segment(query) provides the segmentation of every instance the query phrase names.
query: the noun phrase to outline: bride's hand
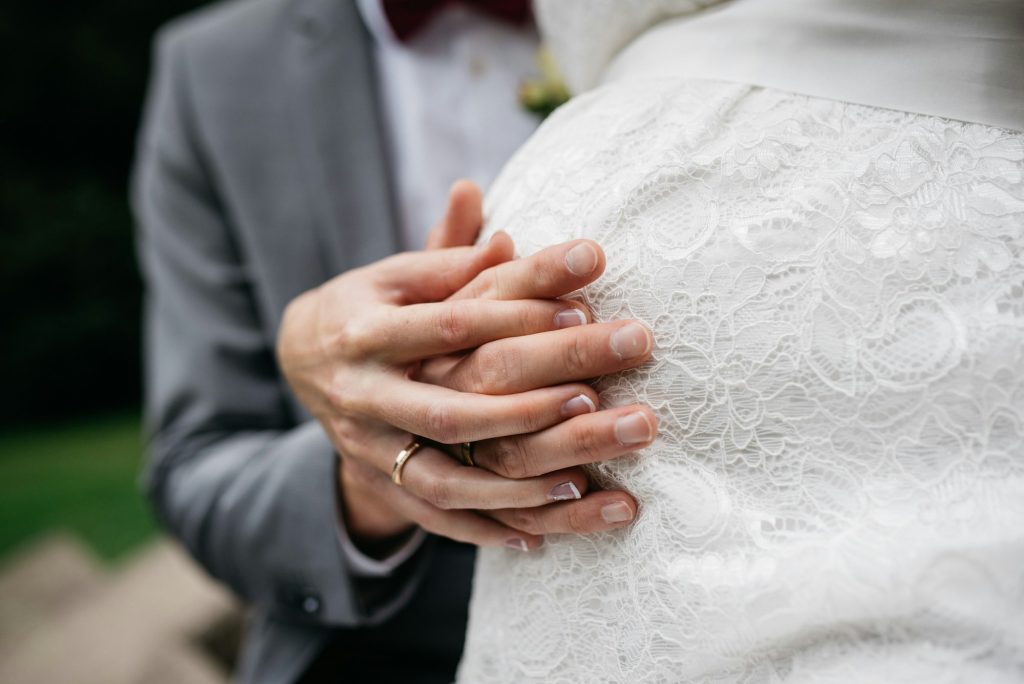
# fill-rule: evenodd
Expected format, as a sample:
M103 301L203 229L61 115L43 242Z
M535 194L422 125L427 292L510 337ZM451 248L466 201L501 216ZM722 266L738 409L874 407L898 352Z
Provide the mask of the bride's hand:
M648 328L635 321L589 324L589 315L580 309L582 325L493 340L468 352L431 359L421 364L415 379L476 395L503 396L562 386L639 366L649 359L654 340ZM507 479L523 481L556 471L565 473L574 483L586 479L579 466L620 457L650 445L656 436L657 420L650 408L639 404L600 411L592 393L580 394L564 421L542 429L481 440L474 445L475 464ZM522 300L555 297L567 293L564 275L573 250L582 249L593 254L582 262L596 264L586 277L595 278L603 269L603 257L598 246L583 240L550 247L528 258L506 262L484 271L451 299L467 297L502 300ZM542 506L490 510L488 515L516 529L535 534L596 532L628 524L636 515L636 501L623 491L595 491L586 496L566 485L559 494L565 502Z
M422 364L416 378L461 391L491 395L514 393L588 378L637 366L648 359L654 339L643 326L626 321L496 340L468 353L431 359ZM475 447L476 464L511 479L534 477L557 469L578 470L578 465L615 458L649 445L655 436L657 421L650 409L640 404L597 412L595 404L587 404L579 416L537 432L481 441ZM514 300L535 297L556 297L566 294L565 271L571 263L591 281L603 273L604 261L600 248L583 240L553 247L524 260L504 262L483 272L449 299L477 298ZM523 531L539 534L563 532L592 532L628 524L636 514L636 502L622 491L592 492L585 499L548 506L491 511L487 514ZM427 248L467 245L475 242L482 223L481 191L472 183L461 182L453 186L445 219L432 230ZM565 486L560 495L567 499L580 499L582 493Z

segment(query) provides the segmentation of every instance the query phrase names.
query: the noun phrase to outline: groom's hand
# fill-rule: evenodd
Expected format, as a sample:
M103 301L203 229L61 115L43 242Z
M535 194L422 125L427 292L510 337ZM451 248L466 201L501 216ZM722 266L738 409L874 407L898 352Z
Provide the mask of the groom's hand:
M527 289L503 290L501 283L514 283L513 272L492 269L512 257L508 236L499 236L482 248L460 248L401 255L349 272L298 298L286 311L278 346L282 370L301 400L319 420L344 458L342 471L348 489L343 498L347 515L358 514L364 532L374 537L394 534L413 521L433 532L483 545L505 544L533 548L543 533L605 529L629 521L636 505L625 493L599 492L580 501L544 507L546 503L587 493L587 477L573 464L595 460L595 453L585 440L579 443L582 458L562 458L564 464L547 464L537 474L512 480L481 468L466 468L438 450L423 448L405 468L405 490L394 487L387 478L395 455L407 443L409 431L445 443L478 440L488 445L479 452L488 464L498 463L502 440L540 431L590 410L597 403L592 388L574 382L499 395L460 392L411 380L423 360L479 347L493 341L551 331L590 320L581 306L555 300L537 300L576 290L599 276L602 257L596 245L577 242L517 263L533 263ZM581 371L586 378L643 361L641 353L633 363L616 357L613 368L596 361ZM491 300L436 301L460 292L493 295ZM582 244L590 254L582 262L565 256ZM505 525L468 509L487 509ZM643 418L653 438L653 416ZM522 511L536 507L545 509L544 515ZM512 301L498 299L515 293Z

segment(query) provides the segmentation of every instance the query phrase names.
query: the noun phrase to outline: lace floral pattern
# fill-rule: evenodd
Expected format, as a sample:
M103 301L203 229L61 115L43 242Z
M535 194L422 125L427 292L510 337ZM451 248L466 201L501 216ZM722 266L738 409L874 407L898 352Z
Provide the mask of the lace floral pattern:
M646 401L660 417L659 440L638 454L591 468L596 481L625 487L641 501L641 515L630 529L588 537L553 538L536 554L486 549L479 556L468 640L458 681L471 684L490 682L1011 682L1024 677L1024 135L999 129L719 82L643 81L605 85L563 106L512 160L488 196L488 230L506 229L524 254L563 240L588 236L602 244L608 254L608 273L581 294L600 319L639 318L655 330L657 351L646 367L598 381L604 406Z

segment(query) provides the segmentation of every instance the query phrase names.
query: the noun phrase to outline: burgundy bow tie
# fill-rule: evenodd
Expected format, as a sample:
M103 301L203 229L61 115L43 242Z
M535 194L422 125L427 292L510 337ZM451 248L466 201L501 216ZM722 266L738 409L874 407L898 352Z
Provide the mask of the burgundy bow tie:
M532 18L530 0L381 0L384 12L397 38L406 43L439 13L448 6L460 4L471 7L494 17L518 26L524 25Z

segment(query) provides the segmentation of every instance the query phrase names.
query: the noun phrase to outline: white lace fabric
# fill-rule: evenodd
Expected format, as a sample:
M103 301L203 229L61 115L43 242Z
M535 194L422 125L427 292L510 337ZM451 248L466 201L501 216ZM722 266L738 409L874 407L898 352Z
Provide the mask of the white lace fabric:
M635 525L610 534L552 537L534 554L485 549L479 554L467 641L458 681L468 684L499 682L1020 682L1024 677L1024 135L1001 129L718 82L626 79L590 91L556 112L509 164L487 197L487 231L506 229L523 255L570 238L593 237L607 251L607 274L581 294L600 321L636 317L655 330L654 359L638 370L601 378L597 385L604 406L647 402L659 416L659 438L648 450L591 468L595 481L632 491L642 505Z

